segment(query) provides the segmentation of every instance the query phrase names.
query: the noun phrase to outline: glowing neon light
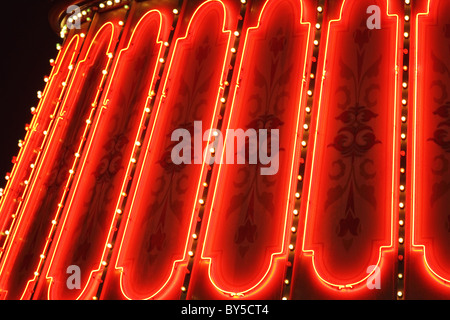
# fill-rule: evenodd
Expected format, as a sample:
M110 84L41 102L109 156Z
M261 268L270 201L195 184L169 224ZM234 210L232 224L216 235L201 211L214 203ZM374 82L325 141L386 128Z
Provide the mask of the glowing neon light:
M219 284L212 271L213 258L205 253L205 248L209 244L208 239L211 235L211 220L212 211L217 210L214 205L216 199L219 182L221 182L223 165L225 152L221 155L221 164L218 170L214 193L212 199L209 212L210 216L207 223L205 234L204 244L201 253L201 260L205 261L208 265L208 274L210 283L221 293L236 297L253 294L263 289L275 271L274 265L285 258L287 248L286 241L290 231L289 220L289 209L295 185L293 184L296 159L295 155L298 148L300 121L303 110L300 104L297 108L297 114L295 120L295 126L296 130L293 144L291 150L291 158L288 191L285 197L285 211L282 224L282 236L280 236L281 243L277 249L270 253L269 264L261 276L245 289L231 290L228 288L224 288L224 284ZM272 12L267 7L279 5L280 1L267 0L262 9L256 26L247 29L243 49L243 55L241 60L231 107L230 114L227 125L228 130L235 115L233 111L236 106L237 93L239 89L242 70L251 34L261 28L261 22L266 12ZM294 18L300 16L299 26L294 21L294 27L297 35L300 31L297 29L306 29L302 26L307 26L307 34L305 45L305 55L300 77L303 77L301 88L297 100L303 102L303 95L306 76L305 74L308 57L307 53L311 45L310 41L311 33L311 22L303 22L303 1L295 1L295 6L297 9L300 2L300 12L296 11ZM224 147L225 149L227 139L224 139ZM292 1L284 1L292 5Z
M215 101L213 114L211 118L210 129L211 131L216 120L220 105L219 100L221 94L224 88L224 76L227 65L228 56L227 52L229 51L231 40L231 31L226 29L227 18L226 13L227 11L222 1L218 0L208 0L203 3L196 9L191 18L187 28L186 35L177 39L173 50L174 55L170 62L162 92L157 109L155 111L154 120L149 136L144 158L137 178L137 182L135 190L138 190L143 177L145 166L149 161L149 149L154 139L156 123L161 111L161 107L166 98L166 93L170 76L172 74L174 61L178 52L178 47L182 45L188 38L192 28L193 23L197 20L201 12L204 15L208 14L207 8L215 9L223 14L223 20L221 33L223 38L227 38L224 54L224 61L220 73L221 77ZM197 185L191 213L189 221L189 226L184 243L183 257L173 261L169 276L160 288L154 291L143 299L150 299L155 297L167 290L172 280L177 276L176 266L181 267L189 259L188 250L190 244L192 240L191 234L194 227L194 223L197 210L197 206L202 184L201 184L205 169L205 161L201 167ZM132 299L130 292L125 288L124 269L123 261L125 253L125 246L124 242L126 237L129 236L129 218L125 224L124 235L120 241L118 257L116 263L115 268L120 271L120 287L123 295L128 299ZM137 201L136 197L138 192L134 192L128 212L133 213ZM208 141L212 138L210 134ZM215 8L216 6L221 9Z
M382 256L382 252L393 248L394 244L394 219L396 207L394 203L395 199L394 195L396 191L396 185L397 177L395 168L397 163L396 158L398 146L397 138L398 134L397 115L399 102L398 99L398 85L399 81L398 76L398 54L397 49L399 46L399 33L400 27L398 14L389 14L389 0L387 0L386 7L386 16L396 18L396 39L395 50L393 50L396 74L395 75L395 93L392 101L394 106L393 111L394 127L394 131L392 147L392 177L391 190L392 194L391 199L391 206L390 241L389 245L380 245L379 250L378 259L376 264L377 268L381 265ZM349 283L335 283L326 279L318 270L315 259L315 250L306 248L308 227L308 219L310 214L311 192L308 192L308 196L306 202L306 208L302 250L303 253L312 257L312 266L317 277L326 285L340 289L345 288L352 288L366 281L378 269L374 268L369 274L365 274L360 280ZM324 62L323 66L319 97L317 108L316 129L314 133L314 140L310 176L314 178L315 170L317 163L316 156L319 126L322 113L322 104L323 90L326 71L326 65ZM337 24L342 20L342 15L346 0L343 0L340 10L338 19L333 19L328 22L324 58L328 57L328 48L330 36L330 32L332 24ZM309 179L309 184L308 189L312 190L312 179Z

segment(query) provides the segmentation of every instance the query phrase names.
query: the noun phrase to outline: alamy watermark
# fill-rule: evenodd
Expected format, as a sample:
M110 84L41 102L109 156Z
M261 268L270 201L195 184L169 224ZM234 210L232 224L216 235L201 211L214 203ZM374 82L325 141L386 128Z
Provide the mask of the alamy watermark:
M188 164L202 164L203 160L210 165L214 163L219 164L238 164L256 164L260 165L260 171L261 175L273 175L277 173L279 168L279 129L270 129L270 136L267 128L257 130L250 128L245 131L241 129L227 129L225 141L220 130L216 129L208 129L203 134L201 121L194 121L193 138L190 131L184 128L180 128L173 131L171 136L171 140L180 142L174 146L171 152L171 160L175 165ZM202 143L207 141L211 136L214 137L212 142L202 151ZM225 145L225 154L222 153Z

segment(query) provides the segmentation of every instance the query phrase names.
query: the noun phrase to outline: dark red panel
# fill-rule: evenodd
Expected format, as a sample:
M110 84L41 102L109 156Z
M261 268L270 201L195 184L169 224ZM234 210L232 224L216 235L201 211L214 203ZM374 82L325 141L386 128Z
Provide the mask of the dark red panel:
M247 30L237 81L230 111L225 120L222 132L226 141L221 164L217 167L211 184L215 189L211 191L205 211L208 219L203 222L205 235L202 239L201 254L194 267L189 294L191 298L209 298L208 292L212 287L215 295L219 292L228 296L252 296L256 292L273 297L279 295L279 275L284 273L291 217L299 159L298 155L301 138L301 127L304 115L305 90L306 86L308 58L312 42L311 23L305 22L303 1L294 0L278 1L265 1L263 6L253 8L260 19ZM253 130L267 129L267 141L259 135L259 145L253 152L259 154L266 142L273 161L264 165L258 160L257 164L249 164L249 149L246 150L246 164L238 164L235 155L231 164L227 158L227 151L231 144L237 152L235 141L228 140L224 135L231 129ZM280 145L278 151L274 145L276 139ZM270 168L274 169L267 172L261 171Z
M399 130L400 120L398 64L401 51L399 18L388 1L343 1L341 7L329 5L328 25L324 28L322 40L322 56L325 61L319 64L323 80L318 84L320 92L315 102L313 120L315 133L308 152L307 181L308 194L303 198L302 211L305 215L303 237L299 237L298 246L302 245L302 251L296 262L295 272L297 277L310 268L315 272L308 272L326 285L335 288L353 288L359 285L365 286L366 280L374 272L366 272L370 266L382 267L386 251L394 251L393 235L395 230L394 220L398 212L398 194ZM369 16L366 12L369 5L377 5L381 10L381 29L369 30L365 23ZM293 296L300 297L307 291L296 281L297 286Z
M450 5L448 1L431 0L422 2L423 12L415 14L415 42L414 68L411 74L415 74L413 93L413 105L410 137L411 141L411 208L410 212L411 240L411 258L406 271L408 282L406 289L407 297L413 299L426 297L447 298L450 292L450 213L448 207L450 199L450 90L450 15Z
M192 229L197 211L197 201L202 179L206 172L206 166L202 164L174 164L171 159L172 148L178 143L171 141L172 132L177 129L184 128L193 134L194 121L202 121L205 131L215 125L220 105L219 98L222 91L230 47L231 31L227 30L229 22L226 15L225 7L221 1L206 1L196 10L191 19L185 36L176 41L161 96L152 114L153 120L142 149L143 154L139 160L141 164L136 171L130 197L125 212L129 213L129 217L124 225L124 233L116 265L121 271L120 286L123 293L128 299L140 299L159 298L163 295L179 295L182 277L188 257L187 250ZM206 142L199 142L202 150L207 146Z
M100 270L118 203L129 168L130 160L146 114L145 107L153 85L163 44L162 38L163 34L167 37L168 27L159 11L154 10L146 14L136 28L128 47L122 50L112 73L107 95L101 108L88 141L86 154L80 165L79 173L74 183L74 192L69 195L64 215L68 216L64 223L64 232L60 239L59 246L55 257L64 269L71 265L78 265L83 272L81 290L71 290L67 288L65 281L56 281L50 293L67 298L78 298L85 292L93 291L89 287L98 285L97 281L88 281L93 278L92 274ZM56 271L51 269L50 274Z

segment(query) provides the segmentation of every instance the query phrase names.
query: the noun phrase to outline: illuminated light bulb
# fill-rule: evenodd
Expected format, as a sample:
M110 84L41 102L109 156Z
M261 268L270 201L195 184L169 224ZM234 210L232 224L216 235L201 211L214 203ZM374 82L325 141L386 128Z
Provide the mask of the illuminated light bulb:
M85 10L83 10L82 13L82 15L87 15L87 11Z
M178 9L173 9L173 14L177 15L179 13Z
M7 174L5 177L5 180L9 180L10 178Z
M290 244L289 247L290 250L293 250L294 249L294 245L292 244Z
M132 163L136 163L136 159L134 158L132 158L131 161Z
M182 286L181 289L181 291L185 292L186 291L186 287Z
M45 259L45 255L43 254L41 254L40 257L41 259Z
M308 96L312 96L312 94L313 94L311 90L308 90L307 92Z
M401 119L402 122L406 122L406 116L402 116Z
M116 212L117 213L120 215L121 213L122 215L122 210L121 209L117 209Z
M113 2L110 0L108 0L107 3L108 7L109 6L113 5Z
M300 198L300 194L301 193L297 192L296 191L295 196L297 199Z
M56 220L52 220L52 224L55 225L57 224L57 221Z
M93 300L97 300L98 298L95 296L92 297Z
M314 40L314 45L317 46L318 46L319 42L318 40Z
M148 113L150 113L150 108L145 108L145 112Z
M103 70L102 73L104 75L105 75L109 72L107 70Z
M282 300L288 300L288 298L287 297L283 297Z
M91 124L91 120L89 119L87 119L86 122L86 124Z
M235 48L231 48L231 52L234 53L236 53L236 49Z
M162 58L160 58L159 61L160 63L164 63L166 61Z
M118 23L121 27L122 25L123 27L124 23L123 21L119 21Z
M411 18L407 15L405 15L404 19L406 20L404 21L409 21L410 19Z
M124 198L125 196L126 198L127 194L126 192L122 192L121 194Z
M128 10L129 9L129 5L125 5L124 8L124 9Z
M403 292L402 291L398 291L397 293L398 297L402 297L403 296Z
M192 237L193 239L197 239L198 238L197 234L193 234Z
M402 104L405 105L407 104L407 100L406 99L402 99Z
M69 65L68 68L69 70L73 70L73 65Z
M404 208L405 206L403 202L400 202L399 205L400 208Z
M308 124L304 124L303 126L304 130L308 130L309 128Z
M309 113L311 112L311 108L310 107L306 107L305 110L308 114Z
M70 23L74 22L73 21L73 20L70 16L68 19L69 24Z
M202 199L200 199L199 202L199 204L203 205L204 204L204 200Z
M404 37L407 38L409 37L409 33L408 32L404 32Z
M401 273L399 273L398 276L399 279L402 279L403 278L403 274Z
M404 220L399 220L399 225L402 226L404 225Z
M410 0L405 0L405 4L409 5L410 4Z
M194 254L192 251L189 251L188 254L191 258Z
M3 233L6 235L9 235L9 230L7 230Z
M40 275L39 274L36 270L34 273L34 274L36 277Z
M216 131L213 131L213 136L216 137L220 134Z
M74 15L72 19L73 20L75 20L75 22L78 18L78 16Z
M105 4L101 3L99 5L100 8L104 8L105 6Z
M136 146L140 147L141 146L141 142L140 141L136 141L135 144Z
M405 186L404 185L400 185L400 190L403 191L405 190Z
M301 144L303 147L306 147L307 144L306 141L302 141Z
M46 129L44 132L43 130L43 135L47 135L48 133Z
M168 47L169 46L169 42L164 42L164 46Z
M235 31L234 34L236 37L239 37L240 33L237 31Z
M114 1L116 4L121 2L119 1L121 0L114 0Z
M72 169L70 169L69 172L70 174L74 174L74 170Z
M311 80L312 79L316 78L315 77L315 76L312 72L310 75Z
M404 240L401 236L399 239L399 243L402 244L403 244Z
M79 153L75 153L75 157L78 158L80 157L80 154Z
M284 283L287 285L289 285L289 283L290 283L288 279L285 279Z
M225 101L227 100L223 97L219 100L223 103L227 102Z
M210 153L215 153L215 149L214 148L210 148Z
M54 64L55 62L55 60L53 59L51 59L49 60L50 64Z
M29 183L28 179L27 181L26 179L24 182L25 185L28 185Z
M318 23L316 23L315 27L317 28L315 29L320 29L321 25Z
M297 177L300 182L302 180L302 176L301 175L297 175L299 176Z
M408 86L406 82L403 82L402 85L403 88L407 88L407 86Z
M107 246L110 250L112 248L112 244L108 243Z
M64 88L67 84L66 82L62 82L61 84Z
M48 83L47 82L49 81L49 77L45 76L47 77L44 77L44 82Z
M295 209L294 208L293 213L296 217L298 215L298 211L299 210Z
M81 33L80 36L82 38L84 38L86 36L85 33Z
M323 9L320 5L319 7L318 5L317 10L319 13L323 12Z
M292 227L291 230L291 232L295 233L296 232L296 228L294 227Z
M111 59L113 58L113 54L112 53L108 53L108 58Z
M102 261L101 265L102 264L104 266L108 265L107 264L107 262L106 261Z
M18 145L20 147L24 146L23 145L23 144L22 140L19 140Z
M37 96L40 100L42 97L42 91L38 91L37 94Z
M403 66L403 70L406 71L408 70L408 66L404 65L406 66Z
M405 173L405 168L401 168L400 171L402 174Z
M242 4L246 4L246 0L241 0L241 2Z
M17 215L13 214L12 213L11 218L15 219L17 217L15 216Z
M90 19L92 18L88 17L87 16L86 21L90 22L92 20Z
M401 134L401 139L404 140L406 139L406 134L404 133Z
M56 44L56 48L58 51L62 49L60 48L62 48L60 44L58 44L60 43Z

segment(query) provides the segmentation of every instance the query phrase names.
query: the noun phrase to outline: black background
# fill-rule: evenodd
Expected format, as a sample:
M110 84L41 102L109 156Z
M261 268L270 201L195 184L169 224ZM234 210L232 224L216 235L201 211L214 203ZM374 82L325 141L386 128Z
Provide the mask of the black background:
M50 74L51 68L49 61L51 58L56 59L57 53L56 44L63 41L56 32L52 30L47 16L52 5L50 0L22 0L20 1L2 1L2 8L0 20L1 37L0 41L1 45L0 68L1 72L0 95L0 189L6 185L5 175L12 170L13 166L11 159L19 153L18 141L26 136L25 124L30 123L32 118L30 107L38 105L37 91L43 91L45 87L44 76Z

